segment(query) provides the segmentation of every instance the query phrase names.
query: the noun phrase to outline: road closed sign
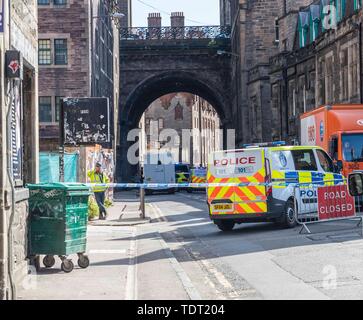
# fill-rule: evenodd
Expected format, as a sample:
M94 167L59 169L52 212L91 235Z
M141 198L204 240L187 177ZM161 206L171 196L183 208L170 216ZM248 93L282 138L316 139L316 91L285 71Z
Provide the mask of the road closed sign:
M355 203L354 198L349 195L348 190L346 185L340 185L338 186L330 186L322 187L318 188L318 206L319 220L327 220L341 218L349 217L353 217L356 215L355 210Z

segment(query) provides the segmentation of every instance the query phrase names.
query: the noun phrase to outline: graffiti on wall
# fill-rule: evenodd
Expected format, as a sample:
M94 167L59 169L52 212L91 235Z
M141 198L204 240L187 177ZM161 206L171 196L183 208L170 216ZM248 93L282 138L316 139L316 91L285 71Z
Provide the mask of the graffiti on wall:
M92 170L94 169L95 165L97 162L101 163L103 172L107 174L107 175L110 179L110 181L113 181L114 168L114 164L113 151L112 151L108 149L98 149L94 148L94 149L89 148L87 151L87 171Z

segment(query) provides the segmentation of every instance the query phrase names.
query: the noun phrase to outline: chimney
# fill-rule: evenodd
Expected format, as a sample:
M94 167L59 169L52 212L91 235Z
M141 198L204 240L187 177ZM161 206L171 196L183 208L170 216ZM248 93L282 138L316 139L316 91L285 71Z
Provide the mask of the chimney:
M171 27L184 27L185 25L185 20L184 13L182 12L172 12L171 15Z
M149 13L148 18L148 27L151 28L161 28L162 22L161 14L159 13Z

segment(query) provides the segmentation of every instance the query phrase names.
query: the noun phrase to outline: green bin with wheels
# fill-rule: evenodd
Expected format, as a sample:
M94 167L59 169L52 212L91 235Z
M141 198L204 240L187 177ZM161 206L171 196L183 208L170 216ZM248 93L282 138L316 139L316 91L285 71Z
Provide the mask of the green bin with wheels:
M27 185L30 191L29 206L29 254L34 260L38 269L39 267L39 255L45 255L43 262L44 266L48 268L52 267L55 263L54 256L58 256L62 262L61 267L64 272L71 272L74 267L73 261L67 257L72 254L78 254L78 265L82 268L87 268L89 265L89 259L85 254L86 250L88 213L88 200L90 193L89 187L83 184L75 183L44 183L42 184L33 184Z

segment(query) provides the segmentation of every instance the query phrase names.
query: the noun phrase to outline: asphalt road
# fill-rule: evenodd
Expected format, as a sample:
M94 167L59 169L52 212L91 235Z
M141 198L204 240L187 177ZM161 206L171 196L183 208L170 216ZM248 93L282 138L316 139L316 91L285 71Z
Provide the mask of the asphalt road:
M143 240L157 236L161 238L169 248L171 253L184 273L178 282L182 284L189 298L199 297L203 299L363 299L363 248L362 227L356 227L356 222L348 221L318 224L311 226L312 235L300 234L300 228L290 229L282 229L271 223L247 224L236 226L232 232L223 233L209 220L205 196L201 193L189 194L182 192L175 195L156 195L147 197L148 205L159 222L139 227L137 232ZM152 292L142 291L144 298L152 298ZM160 275L155 273L149 280L155 279L155 285ZM141 264L144 258L141 254L138 259ZM143 279L139 276L140 285L142 289Z
M50 269L43 268L40 272L29 277L18 289L18 299L90 299L94 300L113 299L145 300L184 299L196 300L209 299L363 299L363 248L362 227L358 228L354 222L325 223L312 226L312 235L299 234L300 228L290 229L282 229L271 223L237 225L232 232L223 233L209 220L205 196L201 193L188 194L183 192L174 195L155 195L147 197L147 214L152 218L151 223L137 225L103 226L90 225L88 229L88 242L87 249L91 263L88 269L82 269L76 266L73 272L66 274L60 270L60 261L56 258L56 265ZM128 205L138 208L138 200L133 193L128 193ZM114 209L116 216L123 213L124 203L115 203Z

